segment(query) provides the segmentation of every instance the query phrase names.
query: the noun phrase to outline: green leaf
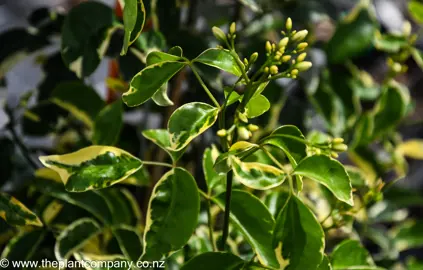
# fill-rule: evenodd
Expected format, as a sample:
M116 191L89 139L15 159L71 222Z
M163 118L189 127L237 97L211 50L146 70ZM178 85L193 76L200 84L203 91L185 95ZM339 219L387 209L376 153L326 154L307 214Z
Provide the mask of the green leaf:
M148 100L167 82L178 72L187 64L183 62L169 61L154 64L147 67L134 76L130 83L130 87L128 91L123 94L122 99L128 106L132 107L140 105L144 103Z
M418 270L423 269L423 261L420 261L413 257L414 258L408 259L407 260L407 268L405 269L412 270Z
M126 225L135 226L139 224L142 218L140 210L136 201L132 194L128 190L124 189L114 188L104 189L95 191L95 193L101 196L105 201L107 206L110 210L112 217L113 224L118 225Z
M322 261L325 244L325 236L322 228L319 222L309 208L295 195L291 195L287 202L278 215L274 231L273 240L273 247L277 249L275 250L282 269L295 269L299 270L308 269L316 269Z
M262 11L261 7L257 4L256 0L239 0L239 2L240 2L251 9L252 11L257 12L262 12Z
M98 194L92 191L88 191L83 193L71 193L66 191L62 183L56 181L51 179L40 176L38 176L33 183L33 186L39 191L43 193L53 197L77 206L85 210L90 213L95 217L107 224L112 224L112 214L109 208L104 206L108 205L107 204L104 198ZM57 177L60 182L60 177L52 170L51 170Z
M272 235L275 222L269 211L266 207L258 198L251 194L240 190L233 190L231 200L231 219L232 223L244 236L255 252L260 263L266 266L274 268L279 268L279 265L272 247ZM222 193L215 198L216 203L224 210L225 205L225 193Z
M231 161L230 157L235 156L241 159L242 161L242 158L253 153L259 149L259 145L251 143L244 141L239 141L234 144L230 147L229 151L218 156L218 157L215 162L214 166L215 170L219 173L227 173L232 169L231 166Z
M400 251L408 250L409 249L423 247L423 231L422 233L423 220L413 221L405 222L394 229L392 234L396 248Z
M163 52L159 51L153 51L147 55L146 61L148 66L164 62L177 62L181 60L183 60L182 57L168 53Z
M183 56L183 51L181 47L179 46L175 46L171 48L170 48L168 52L170 54L181 57Z
M175 110L169 119L168 126L168 130L170 134L170 141L171 145L170 150L177 151L181 150L187 146L192 140L204 132L216 122L218 115L219 109L208 104L197 102L192 102L184 105Z
M332 267L328 258L326 254L325 256L324 254L322 262L320 264L317 269L318 270L332 270Z
M152 97L152 99L157 105L165 107L166 106L173 106L174 104L170 99L167 94L168 87L168 83L164 83L160 88Z
M143 162L122 149L106 146L90 146L72 153L63 155L40 156L39 159L43 165L56 171L60 176L64 184L67 191L76 192L81 192L93 189L99 189L108 187L117 183L123 180L141 168Z
M133 269L129 266L130 262L126 260L123 256L119 255L101 255L85 253L81 252L78 252L73 254L77 262L78 261L86 263L90 262L94 266L99 266L97 267L91 267L85 269L92 270L108 270L113 269L120 270L124 270Z
M182 266L180 270L199 270L197 269L206 270L240 270L245 263L242 259L235 255L231 253L219 252L207 252L194 257Z
M94 120L98 114L105 105L104 101L101 98L94 89L80 82L69 82L59 83L53 91L51 97L51 101L62 108L68 111L75 117L91 128L93 127Z
M407 88L404 86L392 81L384 90L376 105L374 115L374 127L373 134L375 138L379 137L384 133L391 130L396 127L398 123L406 114L408 106L410 102L410 96Z
M16 226L34 225L35 226L44 226L40 220L36 215L17 199L5 193L0 192L0 217L5 220L8 224Z
M137 261L142 253L142 241L141 237L136 229L130 227L124 226L120 226L120 227L112 229L113 234L116 238L119 244L120 248L122 252L128 260L133 261Z
M408 42L407 38L403 35L395 34L383 34L378 33L375 37L374 42L375 47L379 50L390 53L397 53L402 49L408 47Z
M61 51L63 60L67 66L81 78L90 75L95 71L107 49L112 33L118 28L113 26L113 12L111 8L99 2L84 2L71 9L65 18L62 30L62 40Z
M154 188L151 197L147 213L146 224L144 232L144 248L142 260L159 260L168 253L179 249L186 244L193 233L197 225L200 207L200 200L197 186L195 180L189 172L181 168L174 168L162 176Z
M221 185L225 185L226 174L220 174L216 171L214 167L214 163L220 154L217 148L214 145L210 148L206 148L203 155L203 159L202 163L205 180L207 184L208 190L210 192L215 188Z
M148 171L145 166L140 169L127 178L120 183L124 184L138 186L140 187L145 186L150 186L150 176Z
M231 164L234 172L235 179L239 181L246 186L255 189L261 190L265 190L273 188L278 186L282 184L286 178L286 174L281 170L273 166L256 162L244 162L233 156Z
M259 116L263 114L269 110L270 108L270 103L268 99L264 96L260 94L250 99L246 106L248 119L249 118L254 118Z
M102 145L109 145L111 146L116 144L119 138L120 132L122 128L123 122L123 109L121 100L119 99L113 103L103 108L97 116L95 120L94 127L94 133L92 138L93 144Z
M355 240L345 240L335 247L332 253L331 258L332 266L334 270L340 269L351 269L348 267L355 267L353 269L362 269L356 267L361 266L361 267L370 266L375 266L373 261L368 251L363 247L359 241Z
M408 9L410 13L414 20L415 20L419 23L423 23L423 3L420 2L416 0L411 0L408 4Z
M332 38L327 45L327 53L330 63L337 64L343 63L347 60L361 55L366 50L371 48L375 31L377 30L377 26L369 12L368 8L360 6L357 6L346 19L346 20L338 24L335 32Z
M235 59L228 50L211 48L206 50L193 60L193 62L198 62L210 66L217 68L232 74L239 77L242 75L242 71L238 65Z
M417 49L413 48L412 50L411 48L411 53L414 60L419 67L419 68L423 70L423 52Z
M45 239L46 231L44 230L35 230L27 232L23 231L11 239L7 244L3 250L0 257L8 259L10 261L26 261L31 259L36 253L37 249L41 243Z
M341 163L329 157L322 155L315 155L306 158L300 162L294 170L293 174L298 175L304 176L316 181L325 186L340 200L350 205L353 205L352 189L350 179L345 169Z
M129 46L139 37L143 29L146 17L146 13L144 5L142 0L122 0L119 2L124 4L120 6L122 6L123 10L123 17L125 34L124 35L123 45L122 49L121 54L122 55L126 54Z
M96 235L101 232L101 227L93 219L87 218L83 218L74 222L66 227L60 234L56 239L56 243L54 247L54 252L57 260L61 261L69 259L72 254L77 251L87 243L90 239Z
M144 130L142 133L143 136L157 145L168 153L171 157L173 161L173 162L177 162L179 159L183 154L185 150L186 149L182 149L178 151L171 150L170 134L169 133L166 129L153 129L149 130Z
M262 143L266 145L272 145L282 150L286 155L293 166L296 166L301 160L307 156L305 138L301 131L295 126L290 125L286 125L280 127L273 131L271 135L262 140Z
M165 49L166 47L166 39L162 33L158 31L152 30L148 31L146 31L141 34L135 42L135 45L145 53L147 54L152 51L157 51L157 50L161 51Z

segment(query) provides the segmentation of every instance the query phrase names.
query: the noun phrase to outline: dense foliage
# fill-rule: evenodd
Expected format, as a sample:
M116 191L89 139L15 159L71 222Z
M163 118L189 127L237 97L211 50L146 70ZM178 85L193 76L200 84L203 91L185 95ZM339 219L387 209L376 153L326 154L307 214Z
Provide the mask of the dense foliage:
M401 32L384 32L376 18L371 1L362 1L341 17L327 1L237 1L232 8L219 9L212 1L165 1L119 0L122 13L96 1L82 2L63 15L47 9L37 10L29 19L30 29L14 29L1 34L0 69L0 78L25 56L35 54L44 74L40 84L21 96L17 104L5 104L4 110L8 116L7 135L1 138L0 182L3 186L0 195L0 243L3 248L1 257L11 260L58 260L165 261L166 269L288 269L292 270L319 269L423 269L423 258L414 257L410 251L423 247L423 221L408 213L407 208L423 204L423 196L394 185L407 174L407 158L423 159L423 140L416 138L403 140L398 128L414 111L410 90L397 79L406 73L410 60L423 69L423 53L415 46L418 35L408 21ZM108 91L106 99L102 98L88 81L104 58L110 61L111 72L106 80ZM382 79L375 80L362 63L376 54L387 62ZM409 10L415 24L423 23L423 3L410 1ZM320 38L317 23L334 21L337 25L328 39ZM51 147L28 145L22 136L52 138ZM60 35L60 51L46 53L45 48L55 43ZM205 14L209 7L218 16ZM206 26L197 26L200 16Z

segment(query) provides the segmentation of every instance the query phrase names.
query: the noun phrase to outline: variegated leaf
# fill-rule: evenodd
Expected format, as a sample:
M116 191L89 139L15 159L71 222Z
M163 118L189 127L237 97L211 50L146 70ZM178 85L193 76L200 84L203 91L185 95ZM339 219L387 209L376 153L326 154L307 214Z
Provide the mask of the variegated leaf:
M153 129L149 130L145 130L142 132L143 136L151 141L167 152L171 157L174 162L176 162L183 154L185 149L184 149L177 151L171 150L170 134L169 134L168 130L164 129Z
M0 192L0 217L4 219L8 223L11 225L22 226L28 225L43 226L43 225L39 218L30 210L18 200L8 194Z
M122 149L106 146L90 146L69 154L61 155L41 156L39 158L43 165L56 171L60 176L65 186L66 190L74 192L81 192L93 189L99 189L107 187L117 183L123 180L141 168L143 162Z
M129 46L138 38L141 33L143 29L146 17L146 11L142 0L120 0L121 6L123 9L123 16L125 35L124 33L123 45L122 49L121 54L122 55L126 54Z
M193 62L197 62L214 67L238 76L242 76L242 71L238 65L235 59L231 54L229 50L212 48L201 53L198 57L193 60Z

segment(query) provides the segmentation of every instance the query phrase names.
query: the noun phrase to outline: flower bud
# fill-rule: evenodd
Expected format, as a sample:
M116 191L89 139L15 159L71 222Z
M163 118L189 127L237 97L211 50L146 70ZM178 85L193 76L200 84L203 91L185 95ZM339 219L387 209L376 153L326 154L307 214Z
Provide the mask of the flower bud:
M282 61L284 62L288 62L291 58L291 55L286 55L282 57Z
M250 131L253 132L258 130L260 128L258 126L253 124L250 124L247 126Z
M278 72L278 67L276 65L272 65L269 70L271 71L269 72L273 75L276 75Z
M304 61L304 62L297 63L294 67L300 71L306 71L312 67L312 63L308 61Z
M299 63L304 61L307 55L307 53L304 53L300 54L297 58L297 62Z
M292 19L288 17L286 21L286 30L289 31L292 29Z
M302 30L298 32L293 35L292 40L295 42L300 42L305 39L308 34L308 31L306 30Z
M339 157L339 155L335 152L331 152L331 157L335 159Z
M301 51L308 47L308 43L307 42L303 42L299 44L298 45L296 49L299 51Z
M343 152L347 150L348 150L348 146L346 144L340 143L342 144L336 144L332 146L332 149L338 152Z
M287 37L283 37L285 38L281 39L278 45L279 48L284 48L288 45L289 41L289 38Z
M247 64L249 64L247 59L245 57L243 60L244 65L247 66L249 65Z
M291 71L291 75L294 76L298 75L299 73L298 69L294 69Z
M221 130L217 131L217 135L220 137L225 137L227 135L227 131L224 129L219 129Z
M410 35L412 31L412 27L409 21L405 21L403 25L403 32L405 36L410 36Z
M215 26L212 29L213 34L216 38L219 41L224 43L228 41L227 40L225 33L219 28Z
M249 59L250 64L252 64L256 62L258 58L258 54L259 53L255 52L250 56L250 61Z
M237 130L239 139L242 140L248 140L250 138L251 134L251 132L244 127L239 127Z
M246 115L242 113L238 112L238 119L245 123L248 123L248 119Z
M266 50L269 54L272 50L272 46L270 42L271 41L267 41L265 47Z
M402 67L400 63L395 62L392 66L392 70L397 73L400 73L402 69Z
M231 33L229 34L233 34L231 35L235 34L236 30L236 23L234 22L232 22L230 26L229 32Z
M334 138L332 141L333 144L342 144L344 141L344 139L342 138Z
M265 73L269 73L269 67L265 67L264 71Z

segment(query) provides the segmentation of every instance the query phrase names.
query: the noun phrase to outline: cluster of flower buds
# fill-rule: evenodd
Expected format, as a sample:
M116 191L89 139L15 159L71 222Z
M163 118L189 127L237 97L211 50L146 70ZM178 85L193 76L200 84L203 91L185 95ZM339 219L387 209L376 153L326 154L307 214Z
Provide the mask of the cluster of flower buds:
M252 133L260 129L257 125L251 124L248 123L248 118L246 112L243 113L239 112L236 115L236 120L235 118L234 124L231 128L227 130L225 129L221 129L216 133L220 137L225 137L229 141L233 138L233 134L236 130L239 141L240 140L244 140L242 141L248 140L252 137Z
M330 140L329 140L325 143L321 143L310 146L308 150L309 154L316 154L320 155L321 154L330 156L333 158L338 158L338 153L344 152L348 150L348 146L344 143L344 139L340 138L334 138Z
M284 70L283 74L293 79L297 78L298 74L311 68L313 63L305 61L307 54L304 52L308 46L308 43L304 41L308 34L308 30L299 30L301 31L292 30L292 21L289 17L286 22L286 30L281 32L284 37L278 42L278 44L267 41L265 45L266 54L268 58L267 64L263 71L266 74L273 76L280 74L280 66L288 64L290 66Z
M230 24L228 34L226 34L219 28L215 26L212 29L213 34L217 40L225 44L229 47L233 47L234 45L234 41L236 37L236 23L234 22Z

